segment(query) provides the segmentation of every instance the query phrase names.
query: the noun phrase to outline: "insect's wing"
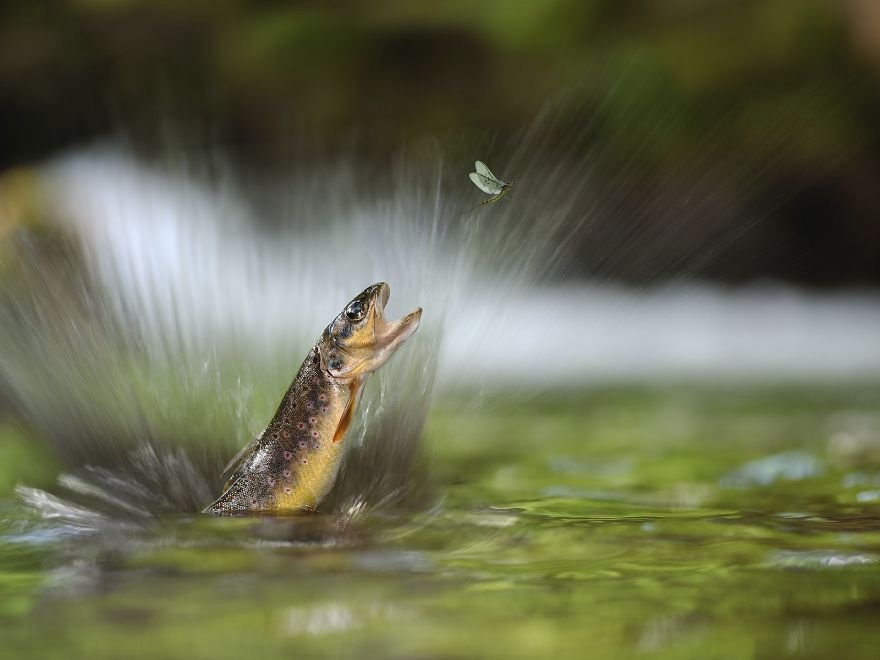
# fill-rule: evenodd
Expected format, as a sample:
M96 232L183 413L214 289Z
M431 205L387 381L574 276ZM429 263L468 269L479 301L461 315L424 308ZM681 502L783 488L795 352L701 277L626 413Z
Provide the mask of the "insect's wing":
M475 169L477 173L487 178L492 179L496 181L500 181L483 162L478 160L479 161L475 161Z
M502 191L503 185L493 178L490 178L476 172L471 172L469 176L473 183L481 190L487 194L495 195Z

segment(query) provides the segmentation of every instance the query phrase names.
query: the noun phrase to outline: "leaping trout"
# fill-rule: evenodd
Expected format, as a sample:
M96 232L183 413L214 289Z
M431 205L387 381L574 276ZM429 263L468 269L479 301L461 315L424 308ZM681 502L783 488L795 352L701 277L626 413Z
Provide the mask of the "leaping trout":
M345 436L351 424L365 382L369 374L381 367L418 327L422 311L420 307L397 321L389 322L384 319L384 309L390 294L390 287L383 282L369 287L351 301L327 327L306 358L267 428L233 458L224 473L232 472L221 496L203 511L216 514L293 512L314 510L333 486L343 454Z

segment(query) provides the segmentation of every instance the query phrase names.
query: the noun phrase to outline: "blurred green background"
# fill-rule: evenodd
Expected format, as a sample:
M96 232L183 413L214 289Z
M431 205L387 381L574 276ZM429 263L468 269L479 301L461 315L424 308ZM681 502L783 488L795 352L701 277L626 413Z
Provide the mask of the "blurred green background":
M880 106L880 11L872 0L542 0L406 3L381 0L338 2L75 0L41 2L11 0L0 6L0 169L33 162L96 138L121 135L146 151L162 146L169 135L220 146L239 161L260 169L288 165L304 152L330 159L341 153L379 162L404 144L433 136L447 151L482 143L490 156L496 141L514 141L549 104L555 104L554 122L541 128L547 149L564 148L582 130L626 174L622 199L649 187L654 207L698 193L737 200L717 203L719 233L729 237L710 260L696 260L672 245L654 245L655 259L646 264L644 249L621 250L611 266L604 263L609 225L640 210L623 206L614 218L596 219L592 236L581 241L572 274L642 282L659 275L687 274L734 282L772 276L814 286L880 284L880 152L876 120Z
M507 657L877 657L880 593L880 389L870 377L877 295L842 290L880 285L880 2L873 0L502 0L298 2L227 0L5 0L0 6L0 315L5 342L0 362L0 646L8 657L356 657L408 658ZM461 164L484 158L501 176L518 178L508 156L524 143L541 146L530 172L555 163L596 162L594 182L557 201L589 216L566 242L574 257L557 277L644 285L684 276L737 284L773 278L832 292L759 290L750 306L720 287L677 290L560 286L549 312L528 317L543 329L573 317L612 317L607 325L572 327L564 341L516 342L504 331L492 337L510 356L596 353L581 382L531 371L508 391L491 359L477 350L429 411L428 390L388 387L424 427L424 475L386 449L364 480L412 483L433 506L368 507L359 514L270 519L224 519L192 515L219 490L219 466L263 425L297 364L287 364L301 300L281 314L258 314L285 324L263 363L258 350L275 335L235 335L253 292L228 286L236 278L281 292L264 307L284 307L288 252L248 252L246 240L221 242L201 223L170 238L206 239L201 251L125 252L150 288L130 297L135 316L157 324L153 353L118 309L104 306L123 268L93 282L84 271L108 244L96 239L125 226L127 209L145 204L145 218L209 219L238 191L218 185L217 205L191 205L165 184L169 205L149 208L151 186L123 188L132 170L92 169L100 188L128 191L85 255L40 206L41 166L63 154L109 138L148 160L170 150L200 161L228 158L247 176L285 187L287 173L342 161L342 172L376 172L404 147L434 140L476 200ZM517 312L552 292L550 286L528 298L497 296L477 310L445 310L489 336L480 313ZM522 181L504 204L481 216L549 224ZM602 384L602 365L628 366L658 354L628 385ZM268 254L271 279L248 278L248 256ZM765 372L693 370L687 365L762 364ZM498 225L495 247L534 236ZM158 318L167 288L175 312L168 327ZM128 232L133 248L163 235ZM443 315L439 301L418 299L429 314ZM225 316L197 305L215 295ZM419 251L399 272L426 266ZM688 372L710 381L672 384ZM499 390L486 395L475 373Z

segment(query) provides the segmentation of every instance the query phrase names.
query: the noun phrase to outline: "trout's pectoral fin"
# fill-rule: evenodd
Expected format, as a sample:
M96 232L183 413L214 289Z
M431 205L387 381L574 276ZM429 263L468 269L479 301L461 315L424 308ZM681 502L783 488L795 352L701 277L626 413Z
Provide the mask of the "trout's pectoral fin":
M340 442L348 430L353 419L362 387L362 379L359 378L352 381L349 387L350 394L349 399L333 437L333 443Z

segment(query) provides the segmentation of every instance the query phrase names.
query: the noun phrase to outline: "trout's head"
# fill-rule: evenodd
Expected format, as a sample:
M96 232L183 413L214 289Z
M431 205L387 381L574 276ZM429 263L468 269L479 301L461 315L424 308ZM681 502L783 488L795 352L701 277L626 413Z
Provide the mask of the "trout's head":
M391 322L384 320L384 308L390 294L390 286L382 282L369 287L353 299L325 330L318 344L322 367L337 379L349 381L366 375L382 366L402 343L418 329L422 309L418 308L401 319Z

